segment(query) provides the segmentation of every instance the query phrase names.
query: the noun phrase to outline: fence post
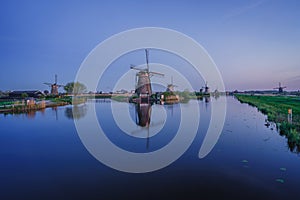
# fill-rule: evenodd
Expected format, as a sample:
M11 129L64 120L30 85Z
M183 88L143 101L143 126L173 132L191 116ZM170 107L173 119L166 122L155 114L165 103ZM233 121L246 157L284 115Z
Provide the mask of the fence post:
M288 109L288 122L291 123L292 123L292 109Z

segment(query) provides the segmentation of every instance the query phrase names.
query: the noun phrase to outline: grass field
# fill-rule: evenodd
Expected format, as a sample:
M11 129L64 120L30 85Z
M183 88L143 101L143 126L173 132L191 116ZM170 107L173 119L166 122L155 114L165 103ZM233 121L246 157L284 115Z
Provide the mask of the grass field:
M25 99L14 100L12 99L13 100L6 99L8 100L4 100L0 101L0 113L25 113L29 111L30 110L38 110L43 108L45 107L41 107L41 104L38 104L38 103L33 106L29 106L24 102L26 102ZM37 103L38 102L44 100L48 100L52 102L51 104L47 104L46 107L52 107L65 105L75 103L72 101L72 97L66 97L58 98L52 97L48 97L45 99L35 99ZM83 102L83 100L79 99L81 101L77 101L80 103L84 103L85 102L85 98Z
M8 106L13 104L15 102L9 101L0 101L0 107L3 106Z
M292 151L300 152L300 97L282 96L269 96L253 95L255 96L249 95L241 95L239 94L234 96L242 103L246 103L253 106L257 107L259 111L260 111L268 116L268 120L276 123L277 127L279 127L280 133L281 134L286 136L288 140L289 146ZM288 110L292 108L292 113L293 119L292 123L288 122Z

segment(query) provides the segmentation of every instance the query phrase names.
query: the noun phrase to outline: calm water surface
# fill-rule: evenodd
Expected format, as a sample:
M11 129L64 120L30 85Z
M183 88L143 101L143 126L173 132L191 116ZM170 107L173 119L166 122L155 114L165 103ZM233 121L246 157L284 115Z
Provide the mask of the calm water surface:
M201 113L199 128L195 139L190 147L177 161L162 169L154 172L142 174L132 174L117 171L106 166L95 159L86 149L79 138L72 118L79 120L83 119L90 110L90 106L95 103L98 120L110 140L118 146L129 151L140 153L155 151L165 146L175 137L180 121L180 106L191 106L190 103L183 105L154 105L141 109L132 104L113 102L109 100L89 101L86 105L78 106L72 112L72 107L68 106L48 109L28 115L0 115L0 199L118 199L122 198L145 199L185 199L193 197L193 199L259 199L263 198L268 199L299 198L300 172L300 158L298 154L290 152L286 139L278 134L275 127L268 128L264 125L266 117L255 108L238 102L234 97L221 97L210 101L222 102L227 98L227 110L226 121L221 136L212 151L203 159L198 159L198 154L209 124L211 102L199 101L198 105ZM132 121L124 126L117 125L112 114L112 104L119 114L119 118ZM128 133L124 133L125 128Z

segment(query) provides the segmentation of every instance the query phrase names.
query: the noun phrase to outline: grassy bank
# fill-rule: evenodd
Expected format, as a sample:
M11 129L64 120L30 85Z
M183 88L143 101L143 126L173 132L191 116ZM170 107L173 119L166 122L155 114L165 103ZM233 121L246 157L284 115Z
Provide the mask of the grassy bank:
M58 98L57 96L57 98L53 97L47 97L46 100L48 100L54 103L65 103L72 104L72 97L68 96L64 96L66 97L62 97Z
M87 100L84 98L75 98L73 102L71 97L66 96L64 97L49 97L38 99L30 100L30 102L26 102L28 101L24 99L15 100L11 100L1 101L0 104L0 113L10 114L17 113L26 113L38 110L44 109L48 107L54 107L67 105L72 104L80 104L85 102Z
M282 96L263 96L239 95L235 95L240 102L249 104L258 108L258 110L267 115L269 121L275 122L280 131L280 134L287 137L289 146L291 151L295 151L300 152L300 97ZM288 122L288 110L292 108L292 112L293 118L292 123Z
M129 101L129 97L125 96L121 96L115 95L111 97L111 99L119 102L128 102Z

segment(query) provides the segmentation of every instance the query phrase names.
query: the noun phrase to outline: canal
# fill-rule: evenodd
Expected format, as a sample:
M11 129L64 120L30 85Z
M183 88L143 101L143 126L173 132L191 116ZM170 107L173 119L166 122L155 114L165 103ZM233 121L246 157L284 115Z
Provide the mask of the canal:
M137 105L109 100L90 100L84 105L74 107L68 106L47 109L29 114L8 115L0 114L0 173L1 199L118 199L122 198L145 199L208 199L270 199L299 198L300 172L300 155L289 150L287 139L279 135L275 126L265 127L266 116L261 113L254 107L241 103L233 97L224 97L205 99L201 101L195 100L182 104L135 106ZM107 138L115 145L123 150L140 154L145 154L161 150L174 139L181 122L181 116L185 109L194 110L196 105L200 111L200 119L195 137L185 152L178 159L161 169L146 173L128 173L116 170L109 167L96 159L85 146L82 141L82 135L78 134L74 121L84 121L95 108L96 116L101 127ZM226 99L227 108L226 117L222 132L213 149L203 158L198 158L199 150L206 135L211 116L211 106L213 101L222 103ZM103 154L111 155L108 148ZM196 119L190 119L190 123L194 123ZM138 169L140 163L134 163ZM120 163L127 159L122 157Z

